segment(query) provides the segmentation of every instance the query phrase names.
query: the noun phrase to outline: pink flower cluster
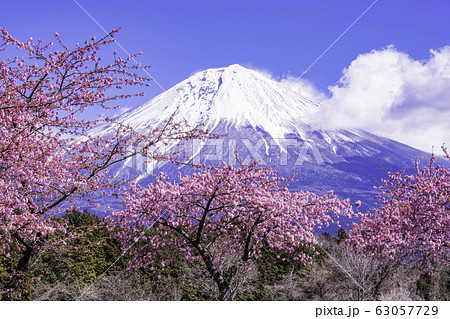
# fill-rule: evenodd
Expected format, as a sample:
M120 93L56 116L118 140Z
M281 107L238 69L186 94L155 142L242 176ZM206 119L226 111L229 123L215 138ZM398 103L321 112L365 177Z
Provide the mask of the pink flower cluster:
M362 219L361 223L354 224L353 231L349 239L357 248L365 251L374 256L386 257L404 264L416 264L424 271L431 273L439 266L445 266L449 264L450 240L450 168L435 165L435 159L433 155L429 164L421 169L416 161L416 175L405 175L403 171L389 175L389 179L384 181L381 187L382 193L379 198L381 206ZM450 160L447 150L443 147L446 157Z
M162 175L157 178L155 183L143 188L133 184L130 192L124 194L124 201L127 205L125 210L114 213L110 220L110 227L115 229L122 242L124 250L128 250L132 257L129 267L154 267L155 256L164 251L170 253L163 265L171 261L174 254L181 254L188 260L201 260L209 274L219 285L226 271L225 262L229 256L235 256L239 262L250 266L252 261L259 257L264 243L283 251L294 252L296 248L304 246L314 249L315 238L313 233L314 227L320 225L326 226L342 215L352 217L352 210L348 200L340 200L331 193L321 196L307 192L290 192L286 185L289 181L275 175L270 168L257 167L257 163L235 167L224 164L219 167L201 166L200 171L180 178L178 182L170 182ZM296 258L307 264L311 257L302 252Z
M107 169L113 164L133 156L138 152L144 152L148 157L161 158L156 148L170 138L182 139L199 136L198 131L180 132L179 124L169 121L162 129L156 128L144 135L136 132L131 128L116 122L116 131L109 137L89 137L86 132L95 124L110 119L99 119L95 121L80 120L78 114L94 106L109 108L107 104L141 94L110 94L124 87L147 87L152 80L135 74L139 68L147 68L132 64L135 55L123 59L114 55L110 57L110 63L103 63L99 51L105 46L114 42L113 36L119 30L113 30L110 35L99 40L93 39L71 49L62 42L59 35L55 34L56 44L51 43L44 45L42 40L21 42L15 39L4 29L0 27L0 73L1 77L0 98L0 255L12 249L11 243L18 244L20 248L39 249L46 244L46 235L58 230L65 233L66 224L54 218L63 203L81 197L87 197L95 201L94 194L117 186L115 182L107 177Z

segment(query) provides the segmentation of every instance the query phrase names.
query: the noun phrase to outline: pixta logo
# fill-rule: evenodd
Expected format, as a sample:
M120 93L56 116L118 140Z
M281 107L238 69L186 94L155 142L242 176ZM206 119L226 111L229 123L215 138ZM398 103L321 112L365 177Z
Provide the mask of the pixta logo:
M175 146L184 152L186 163L195 164L206 163L211 164L225 162L231 165L237 164L236 152L245 165L256 160L259 166L285 166L296 167L309 163L316 165L325 165L324 160L318 148L313 140L301 140L292 138L278 139L260 139L252 140L248 138L220 138L216 139L208 139L204 140L196 139L184 142L184 146ZM150 157L139 154L128 160L125 165L137 171L141 174L152 175L163 168L168 162L150 160Z

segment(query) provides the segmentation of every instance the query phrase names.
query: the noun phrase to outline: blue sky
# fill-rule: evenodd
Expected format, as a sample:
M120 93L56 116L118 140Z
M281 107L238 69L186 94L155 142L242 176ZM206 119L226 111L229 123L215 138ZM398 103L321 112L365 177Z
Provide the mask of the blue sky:
M97 1L77 0L106 30L123 27L117 39L129 52L143 51L140 63L153 66L149 73L167 89L201 69L225 66L236 63L249 67L267 71L277 78L288 75L298 76L375 0L370 0L244 1L231 0L225 1L167 1ZM439 50L450 44L450 2L445 0L379 0L327 53L303 77L331 100L336 95L337 99L328 101L330 105L342 111L342 103L361 103L354 100L357 94L352 94L357 72L348 72L348 84L338 83L343 75L343 70L352 66L361 54L369 54L369 61L379 63L383 50L391 50L398 55L405 54L410 61L425 64L430 58L430 49ZM1 0L0 24L21 41L31 36L50 40L53 33L58 32L66 43L82 42L94 35L98 37L103 35L103 31L71 0L47 0L41 1ZM143 100L130 101L133 107L162 92L155 84ZM414 137L402 139L401 132L387 134L414 145ZM443 123L437 130L445 137L447 127ZM398 116L399 110L389 109L392 117ZM346 85L349 90L340 92L337 87ZM422 141L417 147L427 148L427 141ZM443 107L439 101L439 106L446 116L448 108ZM408 119L414 123L418 119Z

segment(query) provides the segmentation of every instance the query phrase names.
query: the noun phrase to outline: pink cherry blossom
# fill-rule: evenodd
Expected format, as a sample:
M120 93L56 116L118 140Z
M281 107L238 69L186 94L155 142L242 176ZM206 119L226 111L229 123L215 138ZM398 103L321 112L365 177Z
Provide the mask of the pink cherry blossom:
M55 33L56 43L43 44L41 40L21 42L12 37L5 29L0 28L0 72L1 77L0 98L0 254L6 254L16 247L24 251L24 259L20 261L16 270L16 277L8 289L17 290L20 275L28 270L34 257L50 243L48 235L57 231L66 232L66 223L54 218L63 203L82 197L89 198L95 203L94 194L117 187L117 182L108 177L107 170L114 163L125 160L139 152L153 158L171 158L172 154L163 155L154 150L171 138L180 139L202 136L203 132L197 130L179 131L179 124L169 119L162 128L155 128L143 135L124 125L117 123L115 133L108 137L92 137L87 135L87 131L100 121L113 122L107 118L93 121L80 120L78 115L90 107L110 108L111 104L143 93L123 94L118 89L128 87L146 88L152 79L136 74L141 67L131 63L129 58L123 59L114 55L109 63L102 63L99 54L101 49L115 41L113 37L118 30L112 30L111 35L98 40L93 39L72 49L63 43L59 35ZM111 95L112 88L116 93Z
M116 228L116 233L122 242L123 249L127 251L133 256L128 268L152 266L156 255L162 250L168 251L172 254L182 254L187 260L198 260L202 262L210 278L214 280L220 293L219 299L231 298L232 293L231 283L236 272L252 267L252 261L261 256L261 249L265 243L274 248L292 253L301 247L312 247L315 242L314 227L321 225L327 226L341 215L352 217L352 210L348 200L340 200L331 193L321 196L307 192L290 192L286 185L288 180L276 176L270 168L258 167L256 162L248 165L241 164L236 168L223 163L222 167L213 167L201 166L200 171L180 178L179 182L169 182L163 175L147 187L132 185L130 192L122 194L127 209L113 214L109 221L111 228ZM297 257L305 264L312 260L310 256L302 252ZM234 260L233 265L229 267L230 258ZM171 261L170 257L163 264Z
M366 251L369 255L389 258L403 264L416 264L421 271L432 273L438 267L444 267L449 265L450 231L450 168L434 164L436 157L432 156L429 164L421 169L416 161L416 175L405 175L403 171L389 175L389 179L384 181L380 188L382 192L379 199L381 205L363 218L360 224L354 224L353 230L349 239L357 248ZM443 147L446 157L450 160L447 150Z

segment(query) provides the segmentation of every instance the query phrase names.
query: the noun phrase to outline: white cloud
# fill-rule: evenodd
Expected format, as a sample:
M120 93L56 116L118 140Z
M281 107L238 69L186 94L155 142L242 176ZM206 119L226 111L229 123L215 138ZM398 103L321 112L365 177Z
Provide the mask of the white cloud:
M250 66L244 66L255 71L259 73L265 77L277 82L287 91L293 92L303 97L305 97L315 101L316 102L321 103L327 99L326 95L315 87L312 83L305 79L294 76L290 73L279 77L274 76L269 70Z
M450 45L438 50L430 50L430 58L425 61L416 61L406 54L397 50L392 45L383 50L374 50L369 53L358 56L343 73L337 85L328 87L332 97L322 102L327 106L312 118L313 123L323 129L346 128L363 129L376 134L388 137L430 152L432 145L438 148L445 142L450 143ZM317 97L322 99L323 95Z
M285 76L279 81L286 90L293 91L302 96L313 100L319 103L323 103L327 99L325 94L317 89L312 83L304 79L296 77L289 75Z

